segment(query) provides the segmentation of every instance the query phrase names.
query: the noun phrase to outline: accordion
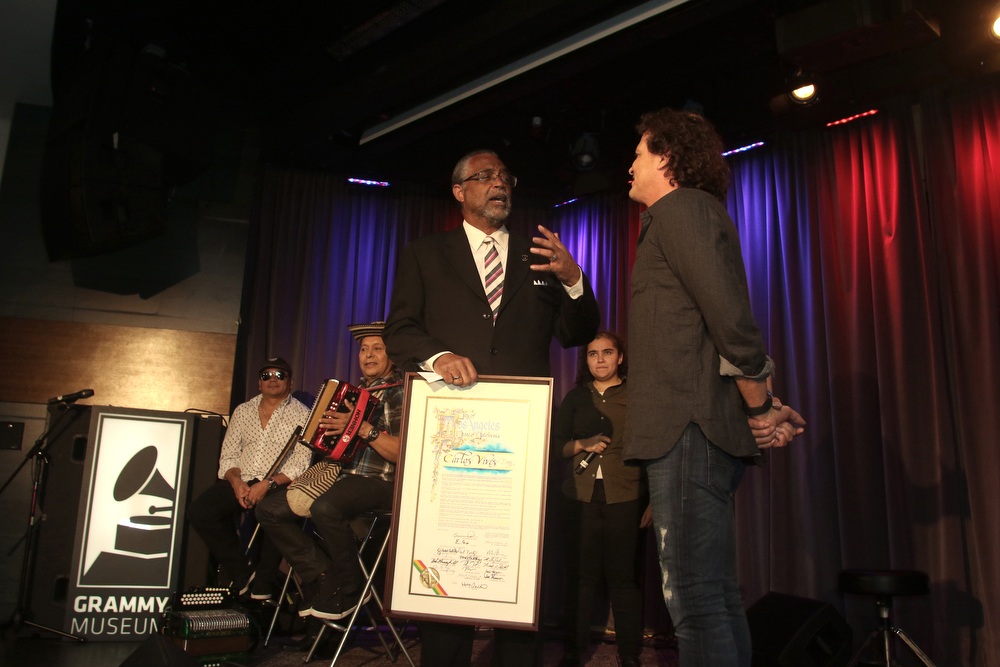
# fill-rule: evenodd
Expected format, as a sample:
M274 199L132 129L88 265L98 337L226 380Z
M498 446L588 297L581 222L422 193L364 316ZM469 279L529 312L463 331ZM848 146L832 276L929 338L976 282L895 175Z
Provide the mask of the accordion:
M173 597L170 608L164 616L161 632L180 648L191 656L195 665L248 664L251 647L251 619L243 612L233 608L234 598L229 588L214 588L193 588L184 593L176 593Z
M299 442L335 461L350 462L359 451L363 450L367 443L358 433L361 423L365 421L371 422L371 417L380 403L379 399L369 393L369 391L335 379L327 379L322 383ZM334 440L328 435L329 431L318 424L325 412L332 411L345 413L349 411L347 402L353 404L354 408L345 431Z

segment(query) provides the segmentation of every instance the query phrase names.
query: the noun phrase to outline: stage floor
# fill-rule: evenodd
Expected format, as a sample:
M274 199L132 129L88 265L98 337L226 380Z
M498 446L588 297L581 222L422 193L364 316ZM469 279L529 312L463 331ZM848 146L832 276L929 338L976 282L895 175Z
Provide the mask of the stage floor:
M140 643L89 642L79 643L47 638L21 637L10 643L5 643L0 662L5 667L117 667L139 647ZM402 656L395 664L385 657L383 649L371 632L367 631L357 637L338 663L338 667L401 667L407 664ZM259 647L251 654L250 665L256 667L297 667L303 664L304 654L283 650L280 645L281 638L276 638L269 647ZM649 667L675 667L678 663L676 649L670 641L650 638L644 642L642 665ZM617 652L613 643L592 643L587 658L587 667L618 667ZM490 667L492 660L492 632L479 630L474 646L473 667ZM559 639L544 642L544 665L555 667L563 657L563 645ZM416 629L411 627L404 634L404 642L415 663L420 666L420 643ZM315 657L311 664L318 665L328 664L329 658L322 660ZM165 667L158 664L147 667Z

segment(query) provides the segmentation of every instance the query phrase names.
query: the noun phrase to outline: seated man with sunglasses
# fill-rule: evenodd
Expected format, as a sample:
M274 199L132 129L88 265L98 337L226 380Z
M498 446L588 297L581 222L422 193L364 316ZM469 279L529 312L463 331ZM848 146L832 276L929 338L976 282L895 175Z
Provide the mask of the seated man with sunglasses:
M221 450L218 480L188 506L187 518L221 566L219 585L230 587L238 596L247 593L253 582L252 599L265 600L272 596L272 584L278 575L281 555L263 531L258 534L259 556L256 568L247 557L234 529L233 517L246 509L253 508L268 492L287 485L309 467L312 451L298 444L278 473L272 477L266 477L296 426L304 426L311 410L291 395L291 367L283 358L277 357L267 360L260 370L259 387L261 393L233 410Z

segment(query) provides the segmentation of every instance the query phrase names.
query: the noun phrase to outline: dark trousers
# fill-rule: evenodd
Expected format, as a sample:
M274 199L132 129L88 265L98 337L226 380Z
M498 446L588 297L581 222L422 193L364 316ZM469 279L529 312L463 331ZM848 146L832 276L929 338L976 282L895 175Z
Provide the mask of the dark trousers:
M231 485L228 481L220 479L191 503L186 510L186 518L205 543L216 560L234 574L243 573L246 569L247 556L234 527L234 517L246 510L239 504ZM256 540L259 545L259 559L255 570L257 580L272 582L278 575L281 557L277 549L261 530Z
M614 616L616 638L619 653L625 657L637 658L641 650L641 595L638 584L636 564L639 544L641 512L642 508L640 499L607 505L603 481L597 480L591 502L573 502L574 515L570 524L576 531L576 539L570 542L568 570L570 577L567 615L572 619L573 627L572 652L582 656L589 641L594 598L603 580L606 584Z
M345 595L360 593L364 580L358 561L354 530L350 524L351 519L366 511L392 509L393 483L378 478L344 474L328 491L315 500L311 507L312 520L323 541L323 548L319 546L316 540L302 530L302 518L292 512L288 505L285 490L273 493L259 503L256 512L258 521L286 559L304 581L311 581L327 570L334 577Z
M474 631L475 627L471 626L431 622L419 622L421 637L421 664L432 665L436 667L467 667L471 666ZM494 644L493 667L535 667L541 665L541 649L538 634L534 632L496 628L494 632Z

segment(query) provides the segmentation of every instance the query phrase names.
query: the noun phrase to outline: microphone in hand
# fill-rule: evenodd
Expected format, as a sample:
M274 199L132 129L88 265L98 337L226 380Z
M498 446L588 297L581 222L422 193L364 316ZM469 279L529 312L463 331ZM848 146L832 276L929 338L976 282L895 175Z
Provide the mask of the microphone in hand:
M583 473L597 454L596 450L591 452L589 452L585 458L581 460L574 470L575 474L579 475Z
M599 451L590 451L580 462L574 469L574 473L578 475L582 474L588 467L597 455L607 447L605 446ZM594 436L598 441L608 443L610 442L610 438L603 434L598 434L600 435Z

